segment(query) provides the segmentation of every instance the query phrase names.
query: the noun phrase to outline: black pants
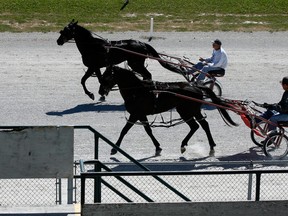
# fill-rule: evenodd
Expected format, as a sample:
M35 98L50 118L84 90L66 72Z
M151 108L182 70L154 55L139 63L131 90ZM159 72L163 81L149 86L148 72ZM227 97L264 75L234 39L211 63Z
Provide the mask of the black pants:
M208 74L212 76L221 77L225 75L225 69L218 69L220 70L216 70L208 71Z

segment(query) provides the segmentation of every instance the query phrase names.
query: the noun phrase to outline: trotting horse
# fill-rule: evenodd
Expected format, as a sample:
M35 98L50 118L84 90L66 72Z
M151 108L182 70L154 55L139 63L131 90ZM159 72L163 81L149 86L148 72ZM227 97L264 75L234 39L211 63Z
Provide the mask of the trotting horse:
M144 65L145 59L150 56L155 57L160 59L160 56L154 48L148 44L135 40L131 40L109 41L102 38L98 36L98 38L94 37L92 33L88 30L83 27L78 25L78 21L75 23L73 19L64 29L60 31L60 36L57 40L57 45L62 45L70 40L74 39L78 48L78 49L82 56L82 60L84 65L88 67L88 68L84 76L82 77L81 82L85 93L93 100L95 99L94 94L87 89L85 83L87 79L91 76L95 74L98 78L100 84L101 84L102 78L100 68L106 67L120 63L126 61L131 68L142 75L144 79L152 79L151 75ZM162 61L159 61L160 64L167 69L177 72L179 72L177 68L170 64ZM105 96L101 95L103 97Z
M212 90L204 86L192 86L186 82L155 82L146 80L142 80L137 77L133 71L114 66L104 72L102 85L106 84L112 86L116 83L124 100L126 109L130 114L128 121L122 130L116 144L119 147L125 135L133 125L135 123L139 120L143 125L147 133L152 140L156 148L155 156L160 155L162 149L159 143L153 135L146 116L167 111L175 107L180 116L189 126L190 130L182 142L181 147L181 152L184 153L189 140L199 127L198 122L206 133L210 147L210 154L214 154L214 148L216 145L212 137L208 123L201 113L201 106L202 104L194 100L187 100L187 98L176 96L180 95L191 98L199 99L199 100L203 99L203 92L211 98L213 103L226 106L224 102L214 94ZM218 108L219 111L226 123L236 126L237 125L230 117L226 110L222 108ZM114 147L111 151L112 155L117 153L117 151ZM160 91L161 89L162 93L155 93L155 90Z

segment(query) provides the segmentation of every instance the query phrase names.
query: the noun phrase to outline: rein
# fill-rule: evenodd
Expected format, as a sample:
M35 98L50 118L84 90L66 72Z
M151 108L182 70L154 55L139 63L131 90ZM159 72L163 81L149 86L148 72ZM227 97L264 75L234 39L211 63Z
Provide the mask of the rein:
M255 113L249 112L247 108L245 108L245 104L246 105L248 106L248 103L244 101L234 100L226 100L225 102L229 103L231 105L232 104L235 106L231 107L226 107L224 106L203 100L176 93L168 91L159 90L155 90L152 92L159 93L166 93L174 95L174 96L189 100L195 101L201 103L217 107L218 108L226 109L234 112L239 115L244 114L244 115L248 115L251 119L255 119L256 118L269 124L274 126L278 127L280 126L260 116L257 116ZM261 113L262 112L249 106L248 107L256 111ZM241 107L241 110L238 108Z
M133 54L138 55L143 57L152 59L166 63L172 64L174 65L190 68L194 68L180 63L176 63L169 61L167 61L161 58L156 57L149 55L147 55L133 51L125 49L120 47L112 46L104 46L110 49L117 49ZM174 58L177 59L177 57ZM160 55L162 55L161 53ZM165 56L167 56L166 54Z
M110 44L110 41L107 39L106 39L94 32L91 32L92 35L94 35L100 39L104 40L105 41Z
M175 57L168 55L160 53L158 54L161 56L165 56L174 59L178 60L181 63L176 63L168 60L164 60L164 59L160 57L160 58L149 55L147 55L137 52L118 47L112 45L108 45L110 46L103 46L109 50L110 49L118 49L134 55L142 56L142 57L151 59L156 60L159 62L163 62L163 63L175 65L181 67L179 68L183 67L189 69L191 69L200 73L204 73L202 71L192 66L189 66L185 63L188 63L192 65L194 65L193 63L188 61L189 60L184 60L178 57ZM189 82L190 82L189 78L186 77L186 73L181 70L178 72ZM205 75L209 76L208 74ZM190 74L193 75L193 73ZM175 73L177 73L176 71Z

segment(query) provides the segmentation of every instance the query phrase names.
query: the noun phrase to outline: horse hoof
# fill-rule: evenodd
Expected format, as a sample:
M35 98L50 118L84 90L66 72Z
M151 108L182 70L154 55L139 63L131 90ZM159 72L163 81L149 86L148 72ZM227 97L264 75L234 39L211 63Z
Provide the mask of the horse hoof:
M215 150L213 149L214 150L210 150L209 155L210 157L214 157L215 155Z
M88 95L90 99L91 98L93 101L95 98L95 97L93 93L89 93Z
M104 102L105 100L105 96L101 96L99 99L100 102Z
M114 155L118 152L117 151L116 149L112 149L110 155Z
M183 154L186 150L186 148L185 147L181 147L181 153Z
M160 148L161 149L157 149L155 153L155 156L161 156L162 149Z

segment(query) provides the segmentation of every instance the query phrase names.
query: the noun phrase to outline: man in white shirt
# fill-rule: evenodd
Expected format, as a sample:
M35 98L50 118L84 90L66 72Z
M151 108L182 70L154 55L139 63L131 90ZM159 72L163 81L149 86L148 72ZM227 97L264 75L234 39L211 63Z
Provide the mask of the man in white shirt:
M198 76L197 81L202 81L204 80L207 73L210 74L216 74L219 76L224 76L225 72L225 68L227 67L228 62L227 55L224 49L220 46L222 46L221 40L217 39L212 42L213 50L212 56L209 58L204 58L200 57L199 60L200 62L195 65L194 64L194 68L201 71L200 75Z

